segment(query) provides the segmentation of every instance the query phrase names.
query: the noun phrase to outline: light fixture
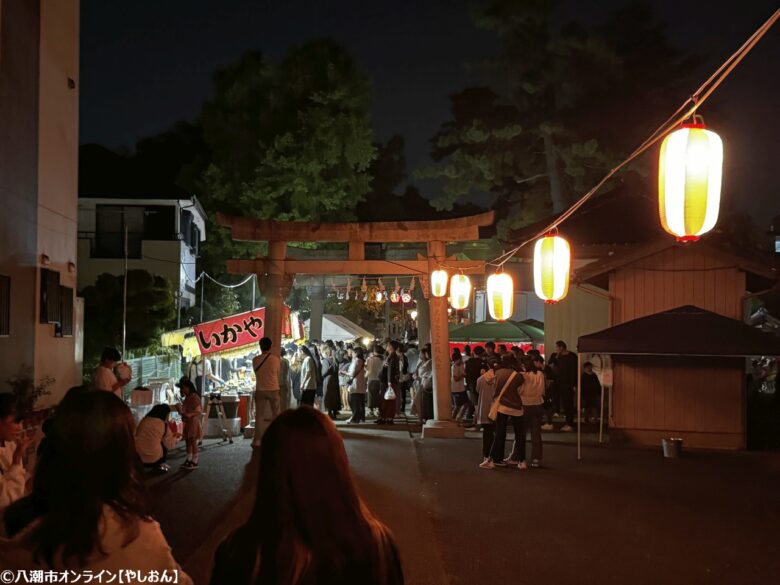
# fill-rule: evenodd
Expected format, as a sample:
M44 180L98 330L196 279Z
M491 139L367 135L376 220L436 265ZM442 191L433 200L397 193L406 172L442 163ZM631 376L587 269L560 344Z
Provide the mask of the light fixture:
M514 287L511 275L501 272L488 276L487 284L488 309L492 318L498 321L504 321L510 318L513 313Z
M384 296L382 292L383 291L376 291L375 296L376 303L377 302L381 302L384 300Z
M444 297L447 293L447 287L449 275L447 274L446 270L440 269L432 271L430 279L431 293L434 297Z
M410 303L412 299L411 294L407 293L409 292L405 292L401 294L401 298L402 302L406 304Z
M715 226L719 212L723 156L723 146L720 137L694 118L694 123L685 124L667 136L661 145L659 167L659 213L662 227L680 241L695 241Z
M465 309L469 304L471 297L472 285L468 276L461 274L453 275L450 281L450 293L449 298L451 306L457 310Z
M389 294L389 298L392 303L396 303L400 302L400 298L401 298L399 293L395 291L393 291Z
M570 273L571 254L569 243L563 238L557 235L549 234L536 241L534 252L534 283L536 295L548 303L555 303L565 298L568 292Z
M417 310L413 310L410 312L410 316L412 320L416 320L418 315L418 311Z

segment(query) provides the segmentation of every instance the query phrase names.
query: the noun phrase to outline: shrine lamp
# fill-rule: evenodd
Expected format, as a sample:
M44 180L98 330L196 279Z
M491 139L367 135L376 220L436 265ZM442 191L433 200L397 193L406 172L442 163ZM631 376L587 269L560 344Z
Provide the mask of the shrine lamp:
M491 317L497 321L504 321L510 318L513 313L514 287L511 275L501 272L488 276L487 283L488 309Z
M448 273L442 269L438 269L433 271L432 271L430 279L431 292L434 297L444 297L447 293L447 286L449 278Z
M450 294L449 298L451 307L456 310L462 310L468 307L471 297L472 285L468 276L461 274L453 275L450 281Z
M678 241L696 241L703 234L711 230L716 224L719 212L723 155L723 145L719 136L706 128L704 124L695 122L683 125L665 138L660 149L659 180L659 214L663 229L676 237Z
M536 241L534 252L534 282L536 295L549 304L556 303L565 298L568 292L570 275L571 253L569 243L563 238L557 235L549 234Z

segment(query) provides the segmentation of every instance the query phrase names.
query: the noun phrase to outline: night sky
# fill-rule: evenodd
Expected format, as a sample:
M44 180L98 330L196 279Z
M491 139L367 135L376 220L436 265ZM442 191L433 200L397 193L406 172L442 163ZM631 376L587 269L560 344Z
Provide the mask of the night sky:
M406 138L408 171L428 163L429 140L449 114L449 95L475 82L465 65L493 54L497 46L491 35L473 27L469 13L470 1L336 0L309 2L301 0L81 0L81 143L99 143L112 148L131 148L139 138L160 132L179 119L193 119L212 92L211 81L213 71L234 61L246 49L256 49L279 59L290 46L314 38L333 37L347 48L373 84L373 127L379 141L399 133ZM713 97L726 119L719 122L702 111L707 121L724 138L726 163L724 172L729 199L752 214L763 225L780 212L780 181L776 169L780 156L780 25L776 25ZM707 55L712 71L779 7L778 0L703 2L699 0L653 0L659 18L669 23L670 36L680 47ZM609 9L624 3L619 0L567 0L563 12L586 22L598 22ZM680 102L696 88L680 88Z

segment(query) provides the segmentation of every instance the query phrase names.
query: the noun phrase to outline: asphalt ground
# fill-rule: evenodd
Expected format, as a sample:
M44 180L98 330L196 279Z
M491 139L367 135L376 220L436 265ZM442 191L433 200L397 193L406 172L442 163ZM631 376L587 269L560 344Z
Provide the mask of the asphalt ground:
M757 453L685 452L681 460L663 460L659 449L634 449L616 446L596 446L590 434L579 463L571 434L546 434L544 466L537 470L498 469L490 471L479 469L481 442L478 433L469 433L465 440L420 439L419 426L401 424L380 428L369 424L340 428L361 493L373 511L393 529L401 554L407 583L411 585L525 583L739 585L780 582L780 455ZM148 479L157 517L176 557L198 584L207 583L213 552L219 542L246 517L253 504L251 445L239 437L233 445L207 439L198 471L184 472L176 470L185 453L179 449L172 453L172 472ZM248 462L251 475L243 477Z

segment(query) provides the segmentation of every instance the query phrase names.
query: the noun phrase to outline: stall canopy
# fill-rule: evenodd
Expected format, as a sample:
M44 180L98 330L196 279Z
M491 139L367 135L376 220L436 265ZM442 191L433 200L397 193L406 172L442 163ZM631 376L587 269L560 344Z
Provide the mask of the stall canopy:
M735 357L767 355L780 355L780 338L761 331L744 323L692 305L681 307L640 318L594 333L579 337L577 350L581 353L603 353L627 355L679 355L702 356L731 356Z
M490 322L486 321L458 327L450 331L450 342L460 343L467 342L485 342L490 341L512 343L543 343L544 337L543 324L537 321L529 320L520 322L511 321L497 322Z
M374 335L345 317L341 315L329 314L324 314L322 328L322 340L343 341L353 341L359 338L364 338L373 339Z

